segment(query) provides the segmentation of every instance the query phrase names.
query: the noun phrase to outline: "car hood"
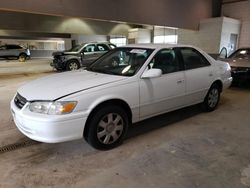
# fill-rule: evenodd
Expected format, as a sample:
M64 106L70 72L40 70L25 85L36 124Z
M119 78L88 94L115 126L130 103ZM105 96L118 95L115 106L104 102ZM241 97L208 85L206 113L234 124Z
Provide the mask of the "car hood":
M18 89L18 93L29 101L40 100L55 100L64 96L65 96L93 88L111 83L117 82L128 78L126 77L118 76L91 72L84 70L80 70L74 71L64 73L60 73L53 75L44 77L33 81L24 85Z
M230 65L232 67L249 67L250 69L250 61L242 59L226 59L226 60Z

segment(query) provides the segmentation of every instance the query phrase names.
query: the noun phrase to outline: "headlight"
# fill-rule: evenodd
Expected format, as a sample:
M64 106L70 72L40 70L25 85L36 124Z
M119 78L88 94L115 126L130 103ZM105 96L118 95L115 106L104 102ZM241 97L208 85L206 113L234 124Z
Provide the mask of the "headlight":
M77 102L57 102L52 102L39 101L35 102L32 102L29 106L29 110L32 112L45 114L54 115L58 115L71 113L74 109L77 103Z

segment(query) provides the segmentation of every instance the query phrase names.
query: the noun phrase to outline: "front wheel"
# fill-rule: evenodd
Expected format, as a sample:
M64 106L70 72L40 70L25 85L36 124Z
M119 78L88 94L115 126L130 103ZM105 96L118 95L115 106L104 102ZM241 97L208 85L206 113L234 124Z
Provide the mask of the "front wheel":
M213 84L209 90L205 98L203 103L202 104L204 110L209 112L215 110L219 102L220 98L220 90L218 85L217 84Z
M25 62L27 58L27 55L25 54L20 54L18 58L19 62Z
M121 107L117 106L106 106L95 112L95 113L90 120L88 125L87 126L89 127L86 139L88 143L97 149L106 150L111 149L121 144L126 134L128 127L128 117L124 110Z
M68 62L66 68L66 70L71 71L76 70L80 68L80 66L79 62L75 60L72 60Z

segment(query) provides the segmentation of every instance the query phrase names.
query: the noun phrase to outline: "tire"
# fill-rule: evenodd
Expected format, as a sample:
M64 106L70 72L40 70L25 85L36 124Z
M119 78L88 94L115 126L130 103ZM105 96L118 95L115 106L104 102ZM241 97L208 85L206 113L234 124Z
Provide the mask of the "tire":
M76 60L71 60L67 63L66 68L67 69L65 70L70 71L76 70L80 68L80 65L78 61Z
M217 107L220 99L220 89L218 85L219 84L213 84L210 88L202 104L203 109L208 112L214 111Z
M95 148L101 150L107 150L112 149L120 145L124 139L126 135L128 128L129 122L128 120L128 116L125 111L121 107L117 106L104 106L95 112L89 122L87 130L89 130L88 131L85 138L88 143Z
M23 53L19 55L18 58L19 62L25 62L27 58L27 55Z

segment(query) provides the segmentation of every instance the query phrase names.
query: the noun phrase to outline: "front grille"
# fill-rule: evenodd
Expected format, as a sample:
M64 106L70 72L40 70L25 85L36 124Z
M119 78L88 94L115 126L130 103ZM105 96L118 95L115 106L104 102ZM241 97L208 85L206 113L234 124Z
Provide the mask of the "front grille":
M27 100L18 93L17 92L16 98L15 96L14 102L19 109L22 109L23 107L27 102Z

